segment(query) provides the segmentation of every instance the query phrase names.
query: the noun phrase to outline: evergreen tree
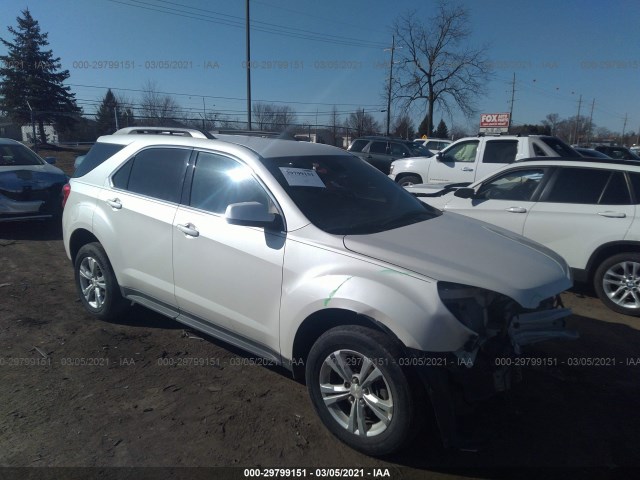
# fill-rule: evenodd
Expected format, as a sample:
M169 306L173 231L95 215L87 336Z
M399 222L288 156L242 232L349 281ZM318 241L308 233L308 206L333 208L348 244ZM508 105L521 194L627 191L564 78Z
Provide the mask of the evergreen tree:
M435 132L435 137L445 139L449 138L449 132L445 122L441 119Z
M427 137L431 137L434 130L434 128L433 123L430 121L428 113L420 124L418 130L418 137L423 137L421 136L426 135Z
M109 88L96 114L97 132L99 136L113 133L119 128L123 128L127 126L125 116L128 112L125 108L121 106L115 96ZM118 120L116 125L116 115Z
M0 56L0 109L6 112L18 124L27 124L31 122L32 112L39 127L41 142L47 142L43 126L45 122L51 122L62 128L67 128L75 122L80 110L76 103L74 94L70 93L70 87L64 86L63 82L69 78L69 70L61 70L60 57L53 57L52 50L45 49L48 45L48 33L42 33L39 24L26 8L22 13L22 17L17 17L17 29L9 26L8 30L14 37L13 42L0 38L7 50L7 55Z

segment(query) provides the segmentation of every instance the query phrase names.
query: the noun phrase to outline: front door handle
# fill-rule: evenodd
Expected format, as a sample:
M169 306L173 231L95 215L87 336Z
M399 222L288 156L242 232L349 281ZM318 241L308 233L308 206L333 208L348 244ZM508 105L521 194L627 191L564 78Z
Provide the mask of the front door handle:
M510 207L505 210L512 213L526 213L527 211L527 209L522 207Z
M192 237L197 237L199 236L199 232L193 224L189 223L187 224L177 224L176 227L182 232L186 235Z
M473 171L474 169L469 167L465 167L460 170L464 171Z
M598 215L610 218L625 218L627 214L620 212L606 211L604 212L598 212Z
M109 205L113 208L116 209L120 209L123 207L119 198L114 198L112 199L107 199L106 202Z

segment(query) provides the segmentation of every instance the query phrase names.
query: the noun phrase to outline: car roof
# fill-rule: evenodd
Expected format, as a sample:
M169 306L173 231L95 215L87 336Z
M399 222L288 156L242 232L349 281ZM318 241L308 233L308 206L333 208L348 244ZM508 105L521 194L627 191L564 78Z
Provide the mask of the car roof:
M361 137L358 137L358 138L354 140L372 140L389 141L393 141L407 143L414 143L414 141L413 140L409 140L398 137L384 136L365 136Z
M520 160L517 160L509 166L535 165L558 166L585 166L607 168L622 169L627 166L627 169L636 170L640 171L640 161L633 160L609 159L582 157L572 157L568 158L552 157L533 157Z
M141 147L157 145L170 146L180 146L209 149L230 144L247 148L264 158L269 158L293 156L325 155L352 155L339 148L327 145L307 142L299 142L291 140L267 138L245 135L233 135L219 134L213 139L208 139L159 134L131 135L119 135L103 136L98 138L97 143L106 143L128 145L135 143Z

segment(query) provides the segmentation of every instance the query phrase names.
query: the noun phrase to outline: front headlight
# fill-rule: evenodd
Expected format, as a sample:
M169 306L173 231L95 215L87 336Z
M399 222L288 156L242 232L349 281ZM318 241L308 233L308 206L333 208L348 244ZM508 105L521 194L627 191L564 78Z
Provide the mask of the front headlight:
M394 163L391 163L390 168L390 174L392 174L394 170Z
M459 321L468 328L480 335L484 333L488 318L488 313L487 308L495 296L493 292L476 287L447 282L438 282L438 291L441 301L456 318Z

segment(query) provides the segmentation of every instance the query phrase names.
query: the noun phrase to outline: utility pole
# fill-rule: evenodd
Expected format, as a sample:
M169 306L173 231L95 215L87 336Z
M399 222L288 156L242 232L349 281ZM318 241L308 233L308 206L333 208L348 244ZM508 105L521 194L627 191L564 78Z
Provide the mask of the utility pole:
M205 99L203 95L202 99L203 103L203 119L202 123L203 127L203 131L206 130L205 124L206 114L206 108Z
M115 121L116 131L119 130L118 112L117 108L117 104L115 105L114 106L114 111Z
M30 111L30 116L32 128L33 149L36 150L37 146L35 125L34 114L33 110L28 101L27 100L27 105Z
M249 1L251 0L246 0L246 69L247 73L246 77L247 87L247 126L248 130L252 130L251 109L251 86L250 63L250 14Z
M515 91L515 72L513 73L512 90L509 118L509 125L508 132L512 123L512 118L514 101Z
M589 122L589 126L587 134L588 135L587 139L587 143L590 143L591 139L592 122L593 114L595 103L595 97L592 102L592 106L591 108Z
M387 116L386 135L389 136L390 134L391 103L392 83L393 64L394 60L395 40L395 36L392 36L391 57L389 73L388 97L387 108Z
M624 136L626 128L626 127L628 116L626 112L625 115L624 122L622 132L622 136L621 140L623 146L624 144Z
M575 143L578 144L579 142L578 134L579 130L580 112L581 109L582 95L580 95L579 99L577 116L576 118L575 135L574 140L575 138Z

